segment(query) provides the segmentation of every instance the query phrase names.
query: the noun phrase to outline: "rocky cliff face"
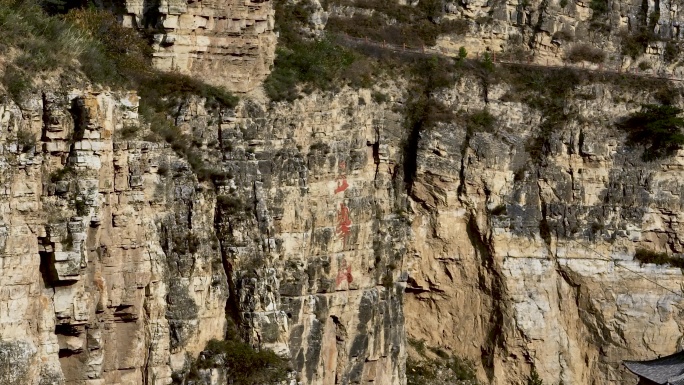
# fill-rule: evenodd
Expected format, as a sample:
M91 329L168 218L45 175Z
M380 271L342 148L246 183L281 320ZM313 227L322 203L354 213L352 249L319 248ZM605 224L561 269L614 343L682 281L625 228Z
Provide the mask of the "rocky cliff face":
M498 384L520 383L534 367L546 383L623 383L631 379L619 365L623 358L646 358L675 351L680 345L681 270L640 264L632 258L637 246L678 253L679 157L646 164L612 123L652 97L647 90L630 94L616 85L593 83L578 88L566 109L576 114L549 137L549 153L539 164L532 160L525 144L538 134L543 115L511 97L512 86L503 82L489 88L487 105L480 81L465 76L456 86L437 95L451 107L473 112L486 107L498 120L492 132L471 132L460 123L442 123L418 136L414 184L407 196L403 179L402 142L407 138L401 115L373 102L368 91L347 91L327 96L314 94L290 105L244 100L236 110L207 111L199 99L183 103L175 123L205 149L204 160L218 163L228 176L214 188L209 182L198 182L190 167L167 145L124 133L138 124L136 95L92 92L47 93L20 104L3 104L4 171L3 262L2 364L4 384L166 384L183 371L211 338L223 338L227 314L240 321L251 342L289 356L301 382L318 384L372 382L395 385L404 382L405 334L478 362L480 380Z
M548 384L612 384L636 382L620 365L622 359L649 359L681 348L682 270L637 262L636 249L682 254L680 235L682 151L659 161L643 162L641 147L629 144L616 123L644 104L667 98L681 104L680 88L654 80L571 73L572 82L550 106L543 101L569 71L559 71L521 83L515 72L497 71L486 79L466 71L454 85L428 95L453 113L452 119L418 129L407 126L404 113L410 106L408 83L398 78L366 89L311 93L291 103L265 101L258 91L245 95L235 109L215 109L198 97L179 101L168 121L201 151L190 154L152 134L139 116L136 93L49 88L19 101L5 98L0 106L0 164L3 189L0 222L0 384L181 384L210 339L223 339L233 322L253 346L271 349L289 359L297 380L304 384L363 383L404 384L408 337L475 361L481 383L523 384L534 370ZM272 11L269 3L230 4L202 2L126 3L125 23L141 27L165 27L157 35L156 58L159 68L176 68L242 92L253 88L265 75L273 55ZM521 34L536 31L531 45L552 56L544 39L573 24L578 41L584 24L592 20L584 4L541 4L538 13L511 13L509 4L492 5L491 24L473 20L472 27L493 29L525 16ZM675 5L657 4L641 8L614 3L608 14L624 12L628 20L654 8L663 14L655 31L662 39L677 36ZM210 165L217 175L211 181L195 174L195 164ZM203 383L216 385L226 373L205 369ZM475 130L468 119L484 112L492 122ZM471 18L471 3L446 8ZM609 32L602 46L609 51L618 35ZM473 28L455 47L476 36Z
M582 59L575 50L581 47L590 47L603 59L583 63L588 67L598 68L600 60L602 67L614 70L631 71L683 76L678 56L681 51L682 23L681 5L675 2L657 1L607 1L601 0L579 1L555 0L525 1L473 1L451 2L447 4L444 20L468 20L468 31L463 35L454 34L441 36L437 42L437 48L455 57L461 45L473 54L489 52L506 61L534 62L546 65L581 64Z
M380 109L360 106L361 97L353 91L332 99L301 101L292 109L265 110L257 103L246 101L237 111L207 112L196 99L183 105L175 123L205 148L205 160L219 163L228 176L216 189L210 182L199 183L188 165L166 145L132 138L124 133L139 124L135 94L76 92L68 94L45 94L18 105L11 103L3 105L5 212L3 219L3 302L8 304L2 315L4 383L170 384L173 372L181 373L211 338L223 338L227 314L238 319L252 342L289 356L302 381L309 383L356 382L403 383L404 365L403 286L397 282L409 230L395 208L404 197L393 172L392 153L378 148L384 125L392 127L392 135L400 135L399 115L379 116Z
M150 30L154 36L153 48L154 52L153 62L156 67L165 71L174 71L195 76L212 85L222 86L234 91L245 92L253 89L268 75L274 58L276 39L274 31L274 11L270 1L243 2L226 0L200 1L159 0L153 1L127 0L121 12L125 26Z
M162 145L150 142L121 140L121 131L138 125L136 94L114 94L75 91L71 93L47 93L24 102L21 107L12 103L3 104L4 179L6 209L3 218L3 303L7 304L2 316L3 340L10 352L3 356L3 384L108 383L169 383L174 360L185 359L180 346L190 351L200 351L208 338L222 336L227 292L224 272L213 232L215 198L199 188L187 166Z
M488 110L499 119L495 131L469 134L463 126L444 124L420 137L414 207L412 252L407 255L409 282L405 310L408 334L477 359L483 364L482 376L497 384L521 383L533 366L545 383L629 383L634 380L620 367L621 359L652 357L681 349L681 320L678 315L682 300L680 269L640 264L632 258L637 247L679 253L680 246L678 224L680 155L658 163L643 163L637 150L625 146L623 133L612 125L634 107L654 100L647 92L629 92L610 84L591 84L577 89L563 109L575 118L568 119L548 138L548 154L537 165L529 156L529 140L537 135L544 120L537 111L510 99L511 88L502 84L489 90ZM484 108L483 89L476 83L466 80L440 96L453 107L467 110Z

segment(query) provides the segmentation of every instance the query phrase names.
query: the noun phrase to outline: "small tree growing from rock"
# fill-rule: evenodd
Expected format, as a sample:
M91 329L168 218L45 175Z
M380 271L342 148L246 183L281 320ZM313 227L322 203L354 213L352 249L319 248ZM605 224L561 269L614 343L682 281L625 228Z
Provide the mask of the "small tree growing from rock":
M628 143L632 145L642 145L645 147L643 159L647 161L661 158L670 155L684 145L684 135L681 130L684 125L684 119L678 116L683 111L679 107L668 105L647 104L642 106L641 110L634 113L623 122L618 124L619 127L628 132Z

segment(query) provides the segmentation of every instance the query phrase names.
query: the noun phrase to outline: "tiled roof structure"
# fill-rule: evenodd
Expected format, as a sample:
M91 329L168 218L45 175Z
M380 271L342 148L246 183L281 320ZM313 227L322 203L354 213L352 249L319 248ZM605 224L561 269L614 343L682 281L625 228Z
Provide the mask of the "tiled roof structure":
M624 366L638 376L649 380L657 384L668 385L684 385L684 350L672 355L648 361L623 361Z

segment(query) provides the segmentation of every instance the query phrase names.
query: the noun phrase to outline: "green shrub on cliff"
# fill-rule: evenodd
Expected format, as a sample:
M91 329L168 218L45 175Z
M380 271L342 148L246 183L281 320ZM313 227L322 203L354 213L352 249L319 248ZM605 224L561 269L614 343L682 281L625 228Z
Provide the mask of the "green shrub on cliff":
M150 45L137 34L135 30L122 27L114 15L109 12L90 9L75 9L63 16L52 16L44 11L41 5L54 5L27 0L0 0L0 53L4 53L9 60L4 63L8 71L3 80L6 87L16 97L31 88L33 80L48 72L75 75L80 71L91 81L105 85L128 85L133 80L151 72L149 57L151 53ZM19 85L16 78L22 78L24 83Z
M498 119L493 115L486 108L481 110L477 110L472 112L466 116L466 127L470 135L477 132L492 132L494 129Z
M417 6L400 5L387 0L358 0L346 5L378 11L369 16L357 15L352 18L331 17L327 22L324 36L314 36L311 32L310 20L314 7L306 1L294 3L284 0L275 2L276 14L276 28L279 38L274 67L264 86L268 96L275 101L285 100L291 101L312 90L334 91L345 86L372 88L383 75L392 78L420 72L415 78L422 83L422 77L453 84L455 66L447 60L434 58L412 51L397 51L384 46L383 42L398 45L406 44L414 49L433 44L438 35L444 33L464 33L468 26L467 22L442 20L444 4L442 0L420 1ZM398 22L389 23L379 14L383 14ZM368 42L348 39L349 37L368 38ZM430 61L439 64L430 68L424 66ZM467 53L463 50L462 61Z
M376 42L384 42L401 46L405 45L416 48L435 45L439 35L446 34L464 35L468 30L470 23L466 20L448 20L444 18L445 0L421 0L415 6L408 3L404 4L389 0L331 0L336 5L351 6L362 9L373 10L370 14L359 12L350 17L334 15L330 17L326 26L327 31L343 34L359 38L366 38Z
M635 253L634 258L642 264L649 263L659 265L669 265L675 267L684 268L684 259L676 257L671 256L664 252L657 252L645 249L638 248Z
M571 47L566 56L566 60L572 63L576 63L586 61L593 63L602 63L605 59L606 55L604 51L598 48L593 47L587 44L576 44Z
M406 365L406 371L407 385L473 385L478 383L475 374L474 364L469 360L452 355L440 350L435 359L424 357L420 360L409 358Z
M222 341L216 340L212 340L208 342L205 350L206 354L197 364L201 367L211 367L215 365L213 358L221 356L221 363L227 368L234 377L234 383L241 384L259 384L275 382L285 377L287 369L286 361L276 355L273 351L267 350L256 350L246 343L235 340Z
M279 48L276 52L277 57L273 71L265 82L264 87L269 97L273 100L285 100L292 101L299 96L298 85L304 85L304 91L311 88L329 90L339 85L337 80L342 79L344 70L350 67L355 60L355 56L348 50L333 44L331 40L324 39L317 41L293 41L289 45Z
M527 385L543 385L543 381L536 370L536 369L533 368L531 373L527 380Z
M684 128L684 119L678 116L682 113L682 109L671 105L661 105L647 104L642 106L640 111L634 113L623 122L617 125L628 133L628 143L637 146L644 146L644 152L643 156L644 160L655 160L669 155L681 148L684 143L684 134L682 134L682 128Z
M68 65L75 55L83 46L83 38L77 31L70 29L68 24L57 18L48 17L38 5L26 1L0 0L0 53L3 57L3 62L5 69L2 82L8 92L17 99L32 86L32 82L37 73L62 66Z
M91 0L38 0L38 3L47 13L52 15L57 14L62 14L67 12L72 9L77 8L88 6L91 2Z
M609 11L609 7L608 2L607 0L591 0L589 4L589 6L592 10L593 12L592 17L595 18L599 17L605 14Z
M179 373L175 374L174 383L195 383L191 381L202 378L201 369L220 368L224 370L233 385L258 385L279 383L287 379L288 367L287 360L280 357L272 351L264 349L258 350L234 337L223 340L210 340L198 358L184 375Z

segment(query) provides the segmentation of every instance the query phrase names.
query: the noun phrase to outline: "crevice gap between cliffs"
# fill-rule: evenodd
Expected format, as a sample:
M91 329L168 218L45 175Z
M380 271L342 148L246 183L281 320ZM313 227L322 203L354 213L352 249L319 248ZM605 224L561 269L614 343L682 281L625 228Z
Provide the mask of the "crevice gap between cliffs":
M473 212L471 212L469 216L467 227L466 227L469 240L476 252L476 254L480 259L481 264L478 270L478 283L481 291L491 298L492 310L489 320L489 329L487 333L486 345L481 346L481 361L483 366L490 381L493 381L494 377L493 363L496 349L503 349L503 322L504 318L503 303L503 291L504 285L502 277L496 267L496 263L490 248L485 241L480 230Z
M230 221L220 208L217 201L214 218L214 231L218 239L221 262L226 278L226 282L228 291L228 295L225 306L225 314L226 318L232 320L237 328L240 329L241 320L239 306L237 301L238 295L236 286L233 277L234 270L227 251L228 247L224 242L231 237L225 237L221 229L224 228L231 233L232 225ZM228 333L231 331L227 330L224 332ZM228 338L227 334L224 338Z

